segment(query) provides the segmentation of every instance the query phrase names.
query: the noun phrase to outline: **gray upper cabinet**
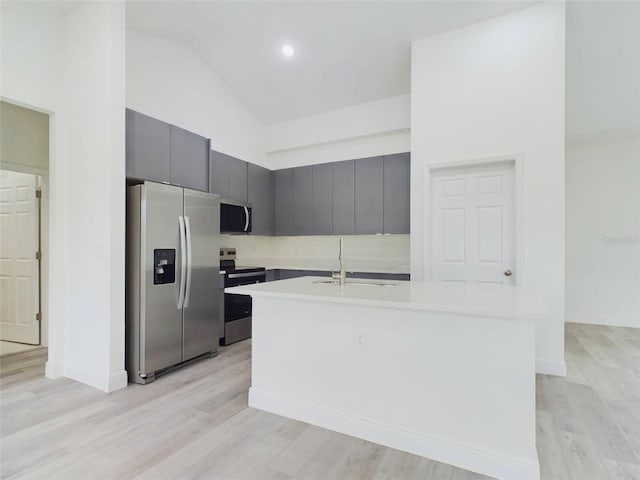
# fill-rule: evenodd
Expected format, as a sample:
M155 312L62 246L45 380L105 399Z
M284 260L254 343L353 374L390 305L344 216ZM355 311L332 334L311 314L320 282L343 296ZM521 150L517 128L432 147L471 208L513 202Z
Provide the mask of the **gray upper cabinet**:
M210 192L220 195L224 199L234 200L243 203L247 203L248 199L247 172L247 162L217 151L212 151L210 163Z
M383 157L373 157L355 160L355 234L370 234L383 233L383 187L384 183L383 178L384 173L383 162Z
M395 234L408 234L410 231L410 152L384 156L384 233Z
M239 202L246 203L248 198L247 181L247 162L233 157L232 160L228 165L229 171L229 189L228 198Z
M203 191L209 191L209 156L210 146L209 139L186 130L172 125L171 128L171 140L170 144L171 160L171 184Z
M274 231L274 177L273 172L265 168L252 164L248 164L248 201L252 207L252 233L258 235L272 235Z
M312 209L313 207L312 218L312 234L317 235L328 235L333 233L333 167L331 163L313 165L313 185L312 190L313 194Z
M229 180L228 165L231 161L232 157L216 151L211 151L210 156L210 170L209 191L221 196L223 198L229 198Z
M169 124L126 108L126 177L169 183L171 179L171 128Z
M293 168L278 170L274 172L274 187L275 231L276 235L292 235L293 229L292 215L293 211Z
M333 184L333 203L332 207L333 213L333 233L347 235L354 234L354 214L355 201L354 190L355 179L354 160L336 162L332 164Z
M298 167L293 169L293 219L292 235L311 235L313 232L312 211L313 197L313 170L312 166L307 166L303 167Z

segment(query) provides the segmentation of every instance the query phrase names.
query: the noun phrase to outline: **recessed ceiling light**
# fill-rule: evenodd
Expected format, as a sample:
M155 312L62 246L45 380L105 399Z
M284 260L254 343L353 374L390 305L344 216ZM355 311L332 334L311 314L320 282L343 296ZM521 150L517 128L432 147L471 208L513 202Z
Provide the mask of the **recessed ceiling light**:
M282 54L286 57L293 57L294 53L295 53L294 49L291 45L287 44L286 44L282 46Z

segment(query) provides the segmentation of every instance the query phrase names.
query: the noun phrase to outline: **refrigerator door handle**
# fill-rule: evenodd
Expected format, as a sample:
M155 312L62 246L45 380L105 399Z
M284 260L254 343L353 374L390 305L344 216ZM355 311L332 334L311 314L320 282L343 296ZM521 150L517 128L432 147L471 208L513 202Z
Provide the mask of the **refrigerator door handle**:
M181 259L179 295L177 308L182 309L184 304L185 296L186 270L187 268L187 254L185 234L185 219L183 216L179 216L180 242Z
M187 263L185 290L185 294L183 306L185 308L189 307L189 302L191 286L192 262L192 238L190 224L190 220L188 216L183 217L185 221L186 241Z
M250 217L249 219L249 212L247 207L245 206L244 205L245 217L245 223L244 230L242 231L247 232L248 230Z

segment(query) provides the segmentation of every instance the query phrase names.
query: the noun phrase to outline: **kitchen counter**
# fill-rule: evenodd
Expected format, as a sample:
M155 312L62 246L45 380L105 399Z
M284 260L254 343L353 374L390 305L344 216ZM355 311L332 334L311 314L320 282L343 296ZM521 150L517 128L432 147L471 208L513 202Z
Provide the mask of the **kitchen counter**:
M460 285L397 281L370 281L394 286L315 283L327 277L304 277L225 289L230 293L252 295L252 369L249 399L250 406L500 479L539 480L539 467L536 450L535 371L535 331L537 322L545 321L546 309L543 300L533 292L515 287Z
M462 314L512 319L543 319L547 317L547 311L544 300L534 292L516 287L485 285L461 285L430 282L389 281L354 279L348 279L345 286L318 282L327 282L327 277L303 277L274 282L227 288L225 292L250 295L254 297L266 297L292 299L320 302L327 301L334 303L375 306L383 308L400 309ZM364 281L379 285L361 285Z

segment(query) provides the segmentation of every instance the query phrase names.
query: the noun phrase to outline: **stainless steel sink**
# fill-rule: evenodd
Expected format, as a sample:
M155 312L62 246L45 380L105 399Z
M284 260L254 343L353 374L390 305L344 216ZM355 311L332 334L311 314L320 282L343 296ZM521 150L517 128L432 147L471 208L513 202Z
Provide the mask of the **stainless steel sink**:
M397 285L392 283L384 283L370 282L354 280L346 280L346 284L349 285L370 286L387 287L393 287ZM339 283L331 280L316 280L312 282L315 284L333 284L339 286Z

